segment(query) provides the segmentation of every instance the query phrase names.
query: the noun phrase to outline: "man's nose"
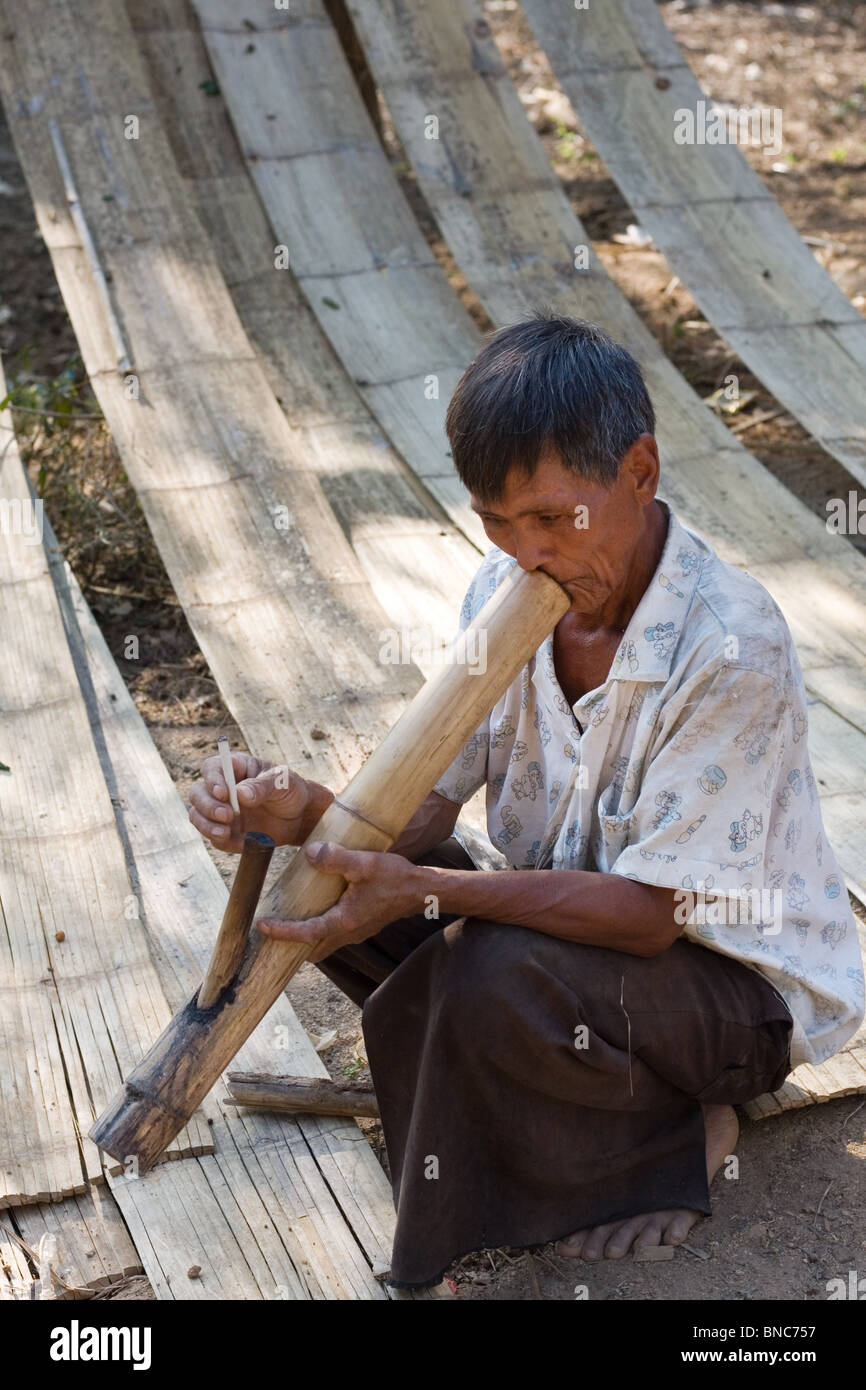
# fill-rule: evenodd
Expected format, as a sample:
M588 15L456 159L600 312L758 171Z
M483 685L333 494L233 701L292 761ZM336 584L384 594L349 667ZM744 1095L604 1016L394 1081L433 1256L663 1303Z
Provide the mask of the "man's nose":
M542 538L527 536L515 537L514 544L514 552L518 565L523 569L531 572L541 568L551 560L553 552L549 544Z

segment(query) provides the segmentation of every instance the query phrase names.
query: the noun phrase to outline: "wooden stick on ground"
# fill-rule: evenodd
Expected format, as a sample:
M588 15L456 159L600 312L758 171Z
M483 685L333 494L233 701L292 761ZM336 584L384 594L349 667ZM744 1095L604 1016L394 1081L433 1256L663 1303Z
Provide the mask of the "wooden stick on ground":
M249 1072L228 1073L227 1081L232 1103L239 1106L285 1112L379 1118L379 1107L372 1084L335 1081L327 1078L301 1078L290 1076L278 1076Z
M210 1008L224 988L229 984L239 967L275 845L270 836L256 832L248 832L245 836L243 849L223 917L216 943L198 997L198 1008L204 1010Z
M548 576L514 568L451 649L451 660L434 673L339 799L330 804L308 839L336 842L349 849L388 850L465 743L569 607L568 595ZM277 940L253 931L231 990L224 990L209 1010L199 1009L197 995L177 1014L90 1132L102 1150L123 1161L137 1160L140 1171L150 1167L211 1087L312 949L308 945ZM300 919L320 915L338 900L346 884L340 876L317 871L300 851L270 893L261 915ZM474 654L483 633L487 658L481 665Z

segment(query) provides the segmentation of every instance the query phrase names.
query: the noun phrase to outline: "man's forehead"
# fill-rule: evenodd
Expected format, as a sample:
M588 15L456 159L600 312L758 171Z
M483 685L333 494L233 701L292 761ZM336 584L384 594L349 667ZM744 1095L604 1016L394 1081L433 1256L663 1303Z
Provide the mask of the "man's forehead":
M563 506L573 511L573 501L582 489L565 487L552 490L547 488L542 491L532 491L528 489L519 498L521 504L514 514L520 516L549 512ZM504 493L496 502L484 502L475 496L470 496L469 503L471 509L481 515L499 515L508 505L508 494Z
M529 515L564 509L572 511L577 503L587 504L605 490L602 485L590 481L571 471L563 470L561 476L551 477L550 471L540 466L532 476L516 475L512 471L507 475L505 487L495 500L483 498L476 493L470 494L469 504L472 510L481 515Z
M557 451L548 447L531 470L516 463L506 473L502 490L495 499L472 493L469 500L471 509L480 515L501 516L506 513L517 516L549 512L563 507L570 511L579 503L587 503L605 489L601 484L589 480L564 465Z

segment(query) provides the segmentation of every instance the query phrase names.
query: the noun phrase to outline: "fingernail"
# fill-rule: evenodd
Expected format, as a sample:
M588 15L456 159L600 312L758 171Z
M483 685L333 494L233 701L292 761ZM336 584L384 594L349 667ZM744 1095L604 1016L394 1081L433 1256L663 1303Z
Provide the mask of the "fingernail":
M315 841L309 843L307 846L307 853L309 857L316 858L324 848L324 842Z

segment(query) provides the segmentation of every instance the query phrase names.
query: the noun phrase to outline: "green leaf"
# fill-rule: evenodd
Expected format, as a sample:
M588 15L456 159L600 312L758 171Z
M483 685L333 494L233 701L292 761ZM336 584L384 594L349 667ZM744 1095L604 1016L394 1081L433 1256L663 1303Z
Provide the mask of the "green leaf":
M328 307L337 310L341 308L340 304L331 298L327 297L322 297L322 303Z
M220 89L218 84L214 79L209 79L198 84L207 96L216 96L220 95Z

